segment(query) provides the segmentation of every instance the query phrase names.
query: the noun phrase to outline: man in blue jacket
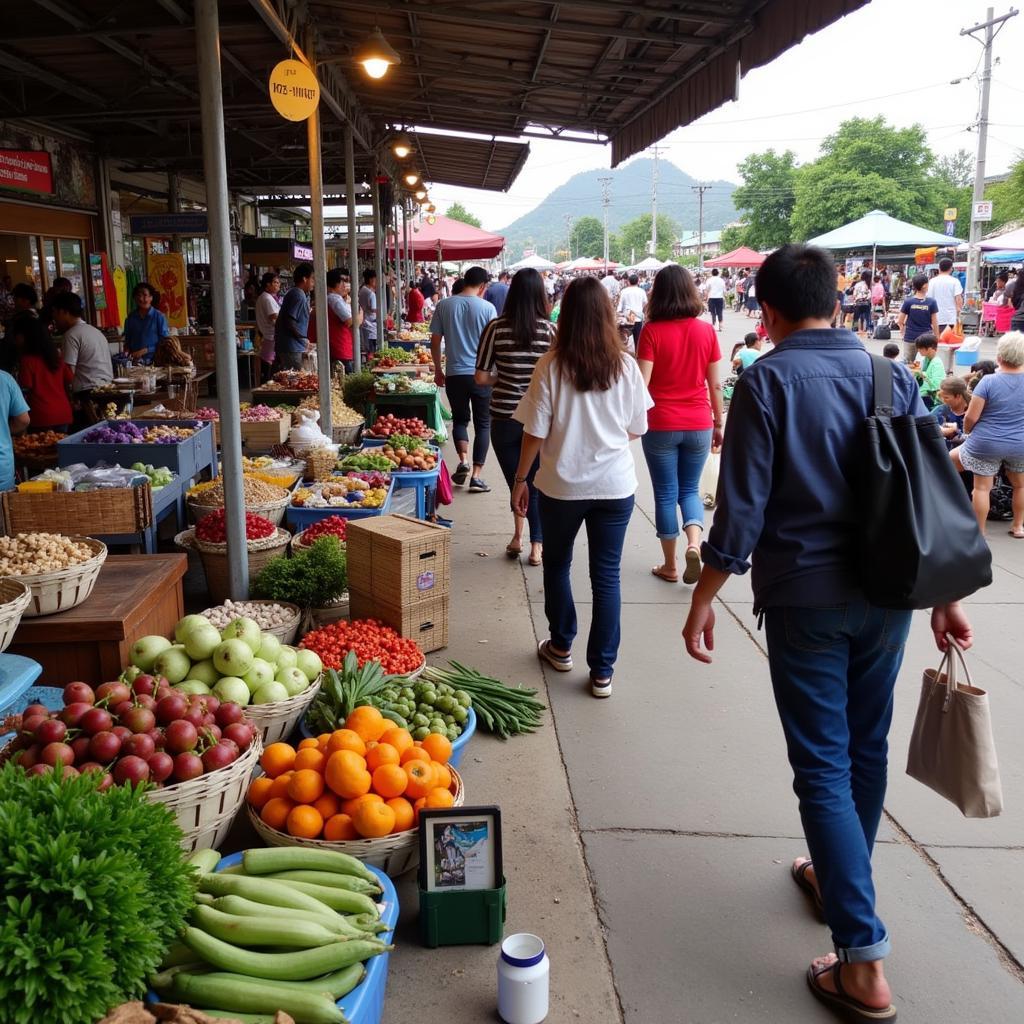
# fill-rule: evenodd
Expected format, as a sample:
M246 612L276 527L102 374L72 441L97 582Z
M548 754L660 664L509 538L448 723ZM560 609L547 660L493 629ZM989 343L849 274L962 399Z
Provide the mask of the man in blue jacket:
M707 663L714 646L714 598L730 575L752 571L755 611L764 617L773 690L785 736L810 857L796 859L790 873L831 929L835 952L812 962L806 976L814 995L856 1020L891 1021L897 1017L882 966L891 940L876 911L870 858L886 792L887 736L892 714L894 685L901 664L912 612L877 608L866 602L860 586L863 572L885 571L884 566L860 564L858 538L863 500L856 490L866 441L865 421L873 406L872 363L863 345L851 331L830 329L837 307L837 279L831 257L819 248L789 244L768 257L757 275L757 297L774 350L751 365L736 382L721 458L717 511L702 552L705 563L683 632L688 654ZM972 641L971 627L959 603L933 609L931 626L941 651L950 632L965 649ZM894 382L895 414L927 415L909 371L899 366Z

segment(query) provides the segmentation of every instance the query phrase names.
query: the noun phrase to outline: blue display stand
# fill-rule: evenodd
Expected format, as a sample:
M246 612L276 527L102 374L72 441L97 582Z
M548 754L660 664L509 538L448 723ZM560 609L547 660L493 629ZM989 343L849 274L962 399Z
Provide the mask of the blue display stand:
M435 457L437 461L435 469L430 471L404 470L393 470L393 478L398 489L415 489L415 498L416 504L415 517L422 520L426 518L427 496L436 490L440 473L441 453L439 448L433 445L428 445L429 450ZM363 437L363 449L383 446L386 442L385 439Z
M42 668L36 661L20 655L10 654L0 654L0 719L18 712L33 701L24 699L42 672ZM6 745L15 735L11 733L0 733L0 747ZM60 700L58 707L63 706Z

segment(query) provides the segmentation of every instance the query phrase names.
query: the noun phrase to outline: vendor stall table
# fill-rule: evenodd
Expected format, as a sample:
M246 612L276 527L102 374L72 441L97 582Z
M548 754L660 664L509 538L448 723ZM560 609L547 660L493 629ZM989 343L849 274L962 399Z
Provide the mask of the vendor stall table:
M375 367L371 369L372 373L379 375L402 373L418 376L423 372L433 378L434 372L433 364L403 363L391 367Z
M425 393L385 394L375 394L368 421L372 423L379 414L393 413L401 417L417 417L423 420L436 434L446 438L447 431L441 409L440 393L430 394Z
M136 444L99 443L85 442L85 436L92 428L71 435L57 443L58 465L62 467L76 463L94 465L102 460L108 464L128 466L138 462L171 468L185 485L207 469L216 477L218 468L212 428L210 422L202 422L193 435L175 444L140 443ZM143 427L159 425L193 427L197 420L144 420L136 424Z
M77 607L55 615L23 619L16 632L10 651L33 659L42 666L47 685L60 686L79 679L93 685L115 679L129 663L129 651L133 642L141 636L155 634L170 635L184 613L182 580L187 568L187 556L179 554L108 555L89 599Z
M298 406L302 400L317 395L316 391L302 390L272 389L261 387L252 389L251 398L252 404L263 404L272 406L284 404Z
M431 445L429 449L437 459L437 467L432 471L397 471L392 474L394 485L397 489L415 489L415 517L422 520L426 518L428 498L430 496L432 509L440 472L441 454L439 449ZM363 440L363 449L384 446L386 440L366 437Z

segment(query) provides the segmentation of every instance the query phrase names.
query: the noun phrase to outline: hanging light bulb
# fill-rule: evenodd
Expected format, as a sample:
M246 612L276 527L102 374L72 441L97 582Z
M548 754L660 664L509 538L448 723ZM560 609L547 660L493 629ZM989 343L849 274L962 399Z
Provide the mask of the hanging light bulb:
M362 64L368 76L374 79L380 79L385 75L392 64L401 64L401 59L399 55L388 42L379 27L375 27L371 34L356 51L354 59L356 63Z
M420 179L418 172L411 170L404 175L404 180L407 185L411 187L415 186L419 183Z
M407 134L401 132L394 140L392 144L392 151L398 159L405 159L412 153L413 147L412 141Z
M426 206L427 213L432 215L436 213L436 208L435 204L431 203Z
M436 223L436 216L432 214L427 216L426 220L428 224L432 225Z
M424 189L420 188L414 193L416 200L421 202L427 198L427 193Z

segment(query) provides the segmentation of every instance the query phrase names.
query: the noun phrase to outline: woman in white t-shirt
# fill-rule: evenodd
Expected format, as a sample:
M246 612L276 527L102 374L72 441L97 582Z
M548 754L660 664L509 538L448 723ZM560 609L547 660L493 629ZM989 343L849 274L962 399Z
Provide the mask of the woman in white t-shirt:
M582 277L569 285L562 300L554 348L538 360L528 389L514 416L525 428L512 497L513 512L526 516L529 498L526 480L537 454L541 465L534 479L544 539L543 569L546 613L550 636L539 644L538 655L558 671L572 671L571 647L577 633L577 618L569 579L575 539L584 523L587 529L593 609L587 652L592 694L597 697L608 697L620 639L620 562L627 527L633 509L637 480L630 442L647 431L647 410L653 405L635 360L623 353L618 337L615 313L607 293L596 278Z
M261 279L261 290L256 300L255 311L257 327L262 338L260 351L263 381L269 379L275 359L275 327L281 304L280 294L281 282L279 276L272 272L265 272Z

